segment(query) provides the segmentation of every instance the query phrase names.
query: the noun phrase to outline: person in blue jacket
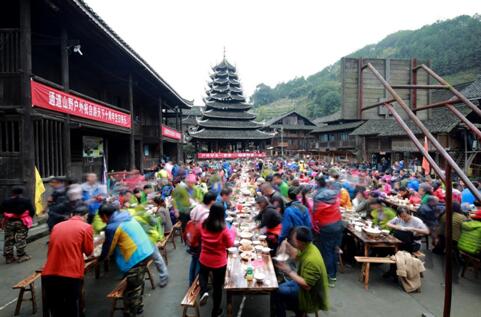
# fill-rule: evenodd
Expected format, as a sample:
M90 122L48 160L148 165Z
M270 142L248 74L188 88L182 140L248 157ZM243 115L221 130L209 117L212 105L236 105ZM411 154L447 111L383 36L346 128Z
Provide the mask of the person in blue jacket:
M282 223L282 228L281 233L279 237L279 242L281 242L288 237L292 229L299 226L304 226L311 229L311 220L309 212L307 207L302 204L299 200L302 194L302 187L300 186L289 187L288 194L288 200L287 207L284 211Z
M152 256L154 251L153 246L143 228L136 220L132 218L128 211L121 212L113 204L103 204L99 210L99 216L107 225L105 231L105 240L100 258L101 259L114 255L118 267L128 282L124 294L125 316L135 316L143 312L143 300L145 272L146 270L145 266L147 262Z

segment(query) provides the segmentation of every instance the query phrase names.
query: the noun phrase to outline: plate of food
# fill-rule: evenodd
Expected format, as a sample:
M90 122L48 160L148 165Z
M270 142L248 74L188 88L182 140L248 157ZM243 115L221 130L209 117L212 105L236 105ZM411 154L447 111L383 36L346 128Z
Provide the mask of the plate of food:
M253 237L253 233L252 232L244 231L240 233L240 237L243 239L251 239Z
M380 230L376 228L364 227L363 230L368 236L375 237L379 236L381 234L381 230Z
M255 259L255 253L251 252L242 252L240 255L241 258L246 261Z
M254 249L255 248L251 245L241 245L239 248L240 251L243 252L252 252Z

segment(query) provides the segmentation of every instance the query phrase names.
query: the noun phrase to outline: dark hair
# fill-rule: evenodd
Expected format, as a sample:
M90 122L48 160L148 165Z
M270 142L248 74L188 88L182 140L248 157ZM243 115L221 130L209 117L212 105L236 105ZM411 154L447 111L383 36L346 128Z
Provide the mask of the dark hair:
M316 181L319 187L326 187L327 184L325 178L322 176L317 176L316 179Z
M146 189L153 189L153 186L151 184L148 184L144 185L143 189L145 190Z
M307 227L303 226L299 226L294 229L296 234L296 239L302 242L312 242L313 239L311 230Z
M220 193L221 196L229 195L232 194L232 189L228 187L224 187L224 189L223 187Z
M399 189L399 191L407 191L407 188L405 186L401 186Z
M13 196L15 196L22 195L24 191L22 187L14 187L11 192Z
M268 205L269 203L269 199L268 201L267 197L263 196L260 196L256 198L255 201L256 204L261 204Z
M213 201L215 201L217 197L218 196L214 193L210 191L206 193L203 198L203 202L206 206L207 205Z
M274 175L273 173L273 178L282 178L280 173L275 173Z
M400 214L405 213L410 214L409 210L405 207L398 207L396 211L397 216L402 215Z
M299 186L291 186L288 190L288 195L289 199L294 200L296 200L298 195L302 192L302 188Z
M225 211L224 206L220 203L215 202L210 208L209 214L207 218L205 220L202 225L205 229L211 232L218 232L222 231L225 227Z
M155 204L160 205L164 203L166 201L160 196L155 196L153 199L153 201Z
M373 199L369 199L368 204L371 205L378 204L382 205L382 200L378 198L371 198Z
M462 214L463 214L463 212L461 206L458 202L453 201L452 204L452 211L455 212Z
M100 217L105 216L109 217L109 219L116 210L117 212L117 208L112 204L108 203L103 203L99 209L98 214Z
M133 190L133 194L136 194L141 192L142 191L138 188L136 188Z

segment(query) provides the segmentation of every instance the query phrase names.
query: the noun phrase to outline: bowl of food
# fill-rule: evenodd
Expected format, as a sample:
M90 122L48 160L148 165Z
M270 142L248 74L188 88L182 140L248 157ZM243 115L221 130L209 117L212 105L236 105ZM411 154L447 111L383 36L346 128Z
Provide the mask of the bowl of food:
M269 254L271 250L269 247L262 247L262 253L267 254Z
M243 252L250 252L254 251L254 246L250 245L241 245L239 248L240 251Z
M255 259L255 254L252 252L242 252L240 255L241 258L246 261L253 260Z
M364 227L363 230L367 235L373 237L377 237L382 233L381 230L377 229L378 228Z
M230 254L234 254L238 252L238 248L236 247L231 247L227 249Z
M255 245L260 245L261 243L262 242L258 240L254 240L253 243Z
M233 217L229 216L225 218L226 222L232 223L234 219Z
M267 236L265 235L259 235L258 238L261 242L262 241L266 240Z
M252 241L247 239L241 239L240 241L240 245L243 246L250 246L252 245Z
M262 252L264 247L260 245L256 245L255 248L256 251L258 252Z
M285 253L280 253L282 254L279 254L273 258L275 261L280 262L285 262L289 259L289 255Z
M253 233L248 231L244 231L240 233L240 237L243 239L251 239L253 237Z
M264 273L258 272L257 271L254 275L254 279L259 283L262 283L264 281L265 277L266 277Z
M234 240L234 245L235 247L239 246L240 242L239 240Z

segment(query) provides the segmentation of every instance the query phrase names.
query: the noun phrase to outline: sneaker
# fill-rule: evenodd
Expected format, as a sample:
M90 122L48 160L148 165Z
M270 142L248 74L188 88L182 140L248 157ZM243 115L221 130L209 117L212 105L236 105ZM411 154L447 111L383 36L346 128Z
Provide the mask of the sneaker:
M208 300L209 296L209 295L206 291L201 297L199 303L201 306L206 304Z
M10 264L18 262L16 261L18 260L14 257L8 257L10 258L6 258L6 264Z
M168 283L168 280L164 280L166 281L160 281L159 283L159 287L162 288L166 287Z
M18 258L17 259L17 263L20 263L28 261L31 259L31 256L28 255L24 255Z
M328 281L328 286L331 288L335 288L336 282L336 278L329 278Z

